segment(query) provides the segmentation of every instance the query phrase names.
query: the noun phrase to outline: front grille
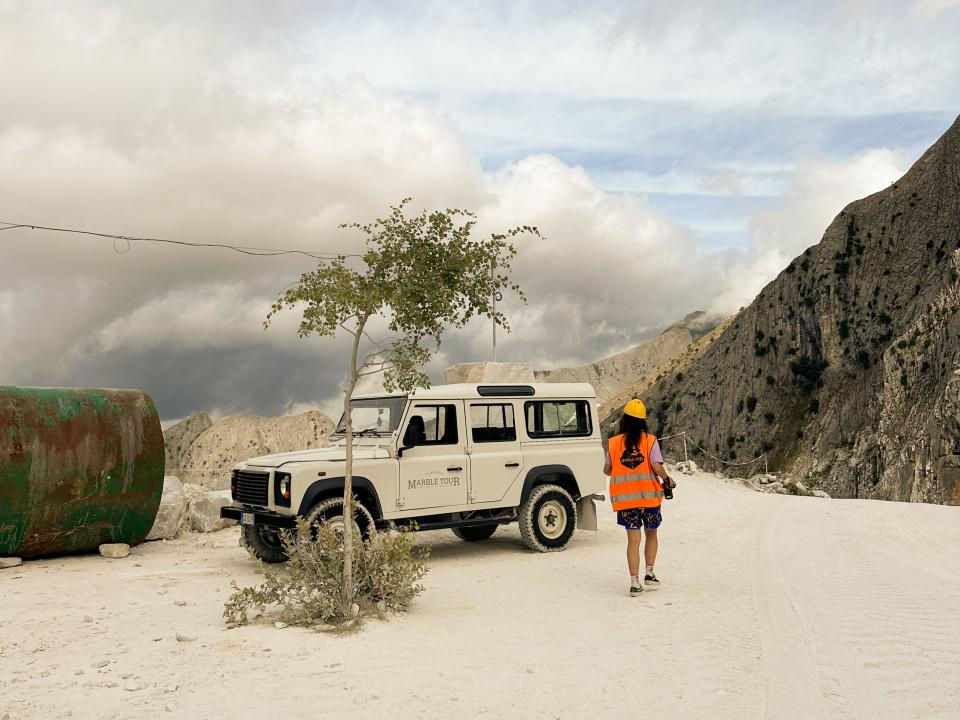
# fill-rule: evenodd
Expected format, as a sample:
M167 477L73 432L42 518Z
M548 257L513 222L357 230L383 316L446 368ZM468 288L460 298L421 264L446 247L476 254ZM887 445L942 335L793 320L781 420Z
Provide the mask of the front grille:
M269 473L245 471L235 471L235 483L234 500L242 504L261 506L268 506L268 491Z

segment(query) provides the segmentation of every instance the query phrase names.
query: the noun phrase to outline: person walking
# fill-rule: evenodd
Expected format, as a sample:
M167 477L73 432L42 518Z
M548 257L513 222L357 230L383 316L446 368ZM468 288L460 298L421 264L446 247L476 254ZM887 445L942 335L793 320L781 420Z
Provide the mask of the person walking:
M609 439L603 472L610 477L610 496L613 508L617 513L617 522L627 531L627 558L630 577L630 596L636 596L643 592L643 586L660 586L654 568L658 546L657 530L662 522L661 508L664 486L672 488L676 485L664 468L662 455L658 441L648 430L645 405L638 399L631 399L624 408L618 434ZM646 571L642 584L639 577L641 534L645 535L644 551Z

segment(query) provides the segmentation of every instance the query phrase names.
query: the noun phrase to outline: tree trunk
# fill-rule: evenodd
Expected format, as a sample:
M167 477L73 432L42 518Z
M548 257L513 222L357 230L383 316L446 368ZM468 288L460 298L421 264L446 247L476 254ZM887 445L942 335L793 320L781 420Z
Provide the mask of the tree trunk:
M353 502L352 487L353 465L353 435L351 403L358 379L357 363L359 347L363 332L365 321L359 320L354 337L352 353L344 402L344 419L346 448L345 461L343 510L344 532L343 530L344 558L342 592L342 600L345 611L349 612L354 600L353 559Z

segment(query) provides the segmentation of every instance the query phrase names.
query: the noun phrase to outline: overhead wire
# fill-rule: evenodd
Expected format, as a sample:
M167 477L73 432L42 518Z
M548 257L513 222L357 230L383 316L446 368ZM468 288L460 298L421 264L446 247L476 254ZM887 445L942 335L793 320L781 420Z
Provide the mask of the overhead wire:
M0 227L0 231L16 229L26 229L75 234L111 239L114 243L114 251L122 255L130 250L133 242L148 242L190 247L226 249L247 255L268 257L290 255L300 255L319 260L330 260L343 257L363 257L363 254L339 252L324 253L295 249L284 249L237 245L225 243L198 242L154 237L145 237L121 234L114 234L88 230L48 226L31 223L17 223L0 220L5 227ZM122 250L119 242L126 242L126 247Z

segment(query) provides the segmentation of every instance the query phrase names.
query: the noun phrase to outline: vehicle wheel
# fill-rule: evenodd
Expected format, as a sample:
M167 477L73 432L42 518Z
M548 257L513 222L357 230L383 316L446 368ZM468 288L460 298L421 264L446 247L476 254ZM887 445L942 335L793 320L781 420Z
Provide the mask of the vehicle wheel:
M327 521L340 536L344 529L343 507L343 497L333 497L320 502L311 509L305 516L305 520L310 527L314 527L322 521ZM368 537L375 529L375 522L373 516L365 506L354 500L354 531L359 533L364 538Z
M577 523L576 505L570 494L560 486L549 484L535 487L519 511L519 523L522 539L528 547L539 552L552 552L561 550L566 546L573 534Z
M473 542L485 540L492 536L499 525L493 522L494 524L452 528L452 532L460 539L469 542Z
M282 544L278 528L266 526L242 526L243 540L246 546L251 549L256 557L265 563L278 563L288 561L288 556Z

